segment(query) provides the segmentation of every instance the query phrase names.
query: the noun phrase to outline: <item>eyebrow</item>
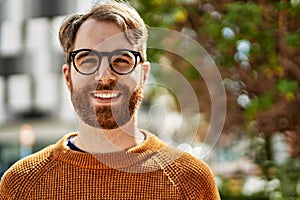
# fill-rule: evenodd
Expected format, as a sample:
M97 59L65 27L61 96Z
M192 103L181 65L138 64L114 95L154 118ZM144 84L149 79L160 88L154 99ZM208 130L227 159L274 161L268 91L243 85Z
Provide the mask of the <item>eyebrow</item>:
M92 51L85 51L83 52L79 52L81 53L77 55L77 60L80 60L81 58L86 56L90 54Z
M130 59L130 54L129 56L128 52L121 52L120 55L121 56L129 57Z

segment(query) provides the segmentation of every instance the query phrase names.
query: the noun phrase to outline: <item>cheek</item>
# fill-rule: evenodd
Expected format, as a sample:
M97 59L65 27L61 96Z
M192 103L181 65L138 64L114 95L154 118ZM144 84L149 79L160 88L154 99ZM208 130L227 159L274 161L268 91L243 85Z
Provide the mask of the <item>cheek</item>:
M72 74L72 84L73 88L80 89L85 87L86 85L94 83L94 79L90 76L81 75L77 73L78 74Z
M134 72L132 72L132 73L121 77L118 81L118 83L126 85L133 91L140 86L140 78L138 73Z
M130 74L129 73L130 78L129 78L133 84L139 86L142 80L141 79L141 73L142 73L140 69L137 69L134 71Z

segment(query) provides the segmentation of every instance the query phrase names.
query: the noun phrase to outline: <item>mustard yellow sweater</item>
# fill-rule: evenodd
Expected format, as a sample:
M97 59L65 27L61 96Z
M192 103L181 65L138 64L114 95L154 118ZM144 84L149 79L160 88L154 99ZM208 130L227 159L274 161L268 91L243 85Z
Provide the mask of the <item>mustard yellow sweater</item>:
M152 134L145 132L147 136L144 143L127 151L122 152L96 155L74 151L69 149L67 145L67 139L76 133L68 134L55 144L51 145L36 153L15 163L3 176L0 185L0 200L7 200L73 200L124 199L189 199L216 200L220 199L213 175L207 165L203 162L186 153L181 152L173 148L168 146Z

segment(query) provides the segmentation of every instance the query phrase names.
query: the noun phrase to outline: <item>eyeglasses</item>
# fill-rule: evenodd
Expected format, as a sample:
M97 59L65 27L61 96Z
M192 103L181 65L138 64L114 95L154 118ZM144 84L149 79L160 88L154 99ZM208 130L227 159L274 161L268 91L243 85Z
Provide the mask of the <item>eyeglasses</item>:
M80 49L75 51L70 52L69 56L72 58L73 64L77 72L83 75L90 75L95 73L99 69L103 57L106 56L108 57L109 67L110 65L111 70L120 75L125 75L131 73L135 68L138 63L143 61L140 53L132 50L126 49L118 49L114 51L110 52L99 52L94 50L88 49Z

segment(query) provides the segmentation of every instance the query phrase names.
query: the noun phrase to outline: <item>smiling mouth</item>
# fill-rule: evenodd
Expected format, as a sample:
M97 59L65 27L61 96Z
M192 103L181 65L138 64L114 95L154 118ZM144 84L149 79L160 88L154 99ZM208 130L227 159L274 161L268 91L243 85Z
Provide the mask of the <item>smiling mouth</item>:
M107 103L110 102L117 100L121 95L121 93L120 92L106 91L100 91L102 92L98 91L100 92L95 92L91 93L91 96L95 98L96 100Z

